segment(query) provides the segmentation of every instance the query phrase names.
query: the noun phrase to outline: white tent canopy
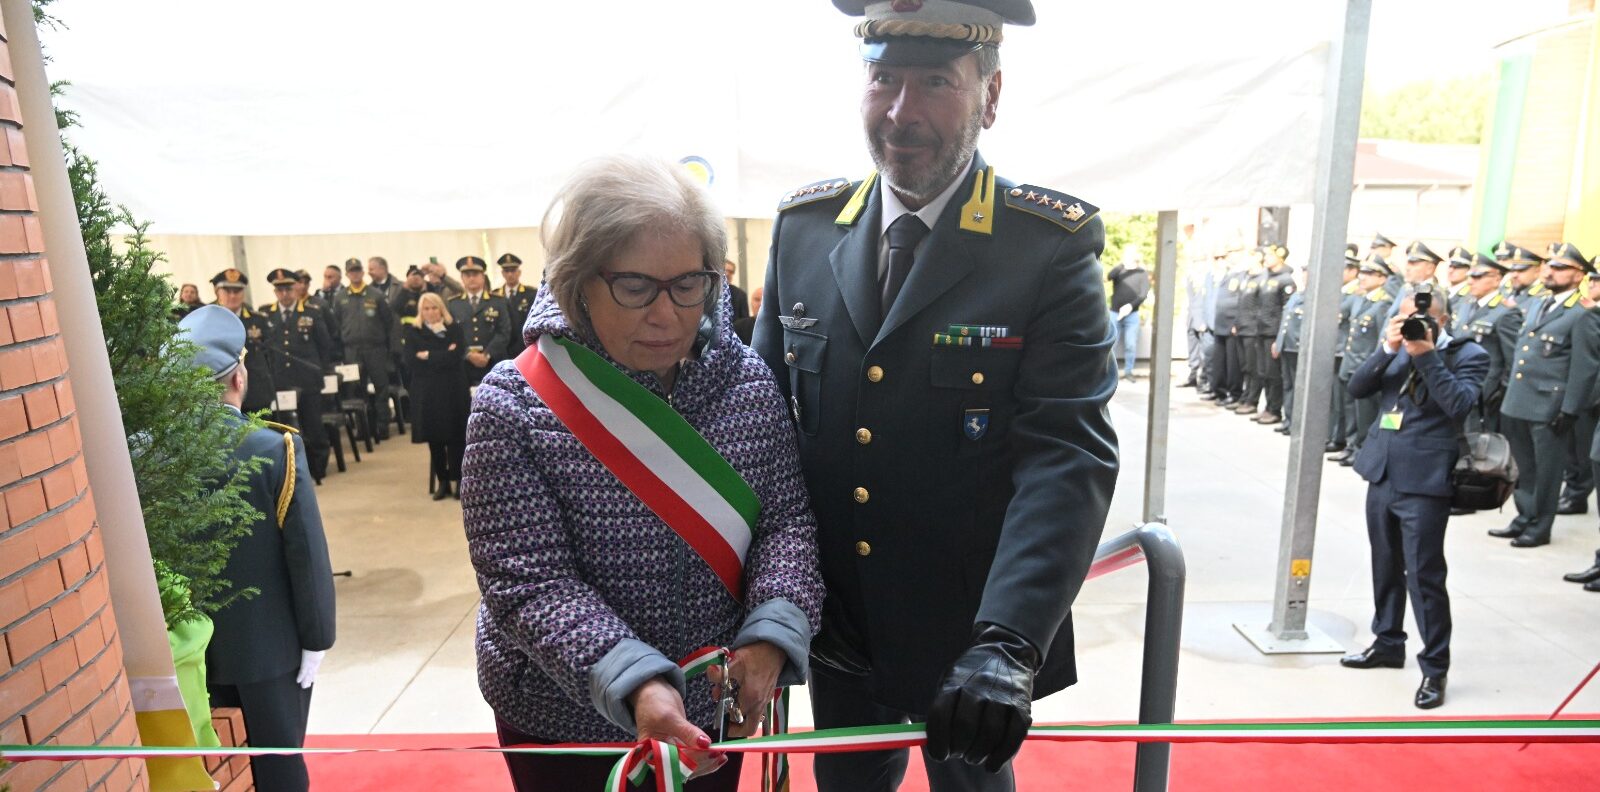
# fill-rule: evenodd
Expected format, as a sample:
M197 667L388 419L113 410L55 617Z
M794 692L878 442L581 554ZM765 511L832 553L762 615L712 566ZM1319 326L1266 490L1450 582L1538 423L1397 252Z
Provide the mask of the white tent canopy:
M71 81L63 103L83 118L69 138L98 160L108 193L165 234L286 235L536 226L550 197L577 161L617 150L706 159L714 172L714 190L730 216L768 217L781 193L812 180L862 176L870 168L859 128L861 69L847 19L826 2L589 2L564 5L463 0L454 3L334 2L224 3L178 0L156 4L78 0L50 7L66 26L45 36L51 79ZM1329 50L1340 4L1234 0L1210 4L1143 2L1087 4L1037 0L1039 25L1007 30L999 121L981 142L985 156L1010 178L1066 191L1111 210L1303 204L1311 199Z

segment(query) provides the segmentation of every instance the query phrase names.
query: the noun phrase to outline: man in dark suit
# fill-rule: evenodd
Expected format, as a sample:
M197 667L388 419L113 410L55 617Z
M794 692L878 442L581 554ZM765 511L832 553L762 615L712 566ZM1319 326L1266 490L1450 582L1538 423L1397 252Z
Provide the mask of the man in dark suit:
M1358 398L1376 396L1383 410L1357 455L1354 468L1369 484L1366 513L1371 552L1375 613L1372 624L1374 643L1364 651L1341 658L1341 664L1350 668L1404 667L1404 612L1408 592L1424 647L1417 657L1424 677L1413 701L1418 708L1429 709L1443 704L1450 657L1451 616L1447 588L1444 537L1453 491L1450 475L1459 455L1459 434L1466 415L1477 403L1489 364L1488 354L1473 341L1448 337L1447 295L1427 293L1432 303L1421 323L1422 334L1408 334L1403 328L1416 313L1419 294L1402 300L1399 312L1387 322L1381 346L1352 377L1349 387Z
M266 462L248 476L244 498L260 515L234 548L222 574L237 589L256 588L255 596L237 598L213 616L215 631L206 652L207 681L212 705L241 708L251 745L293 748L303 745L313 685L325 652L333 645L335 634L335 595L328 551L303 445L290 427L270 423L249 433L232 457L239 463L262 458ZM224 383L223 402L234 409L234 422L246 421L239 409L248 386L245 359L246 329L236 315L221 306L204 306L179 323L188 340L197 345L196 361ZM309 783L303 756L263 756L250 759L256 788L265 792L295 792L308 789Z
M216 296L215 304L220 305L238 316L246 329L247 358L245 363L249 376L249 387L240 407L247 415L269 408L276 397L276 390L268 355L265 346L268 324L266 317L251 310L245 303L245 290L248 285L248 277L234 267L217 273L211 280Z
M977 135L994 121L1001 82L993 43L887 33L879 17L858 25L868 80L862 105L870 152L879 169L860 182L829 178L783 196L753 345L773 370L798 422L801 460L819 525L819 556L828 591L821 633L813 644L811 696L818 728L927 720L929 740L923 755L933 791L1013 789L1009 764L1031 720L1031 701L1076 681L1069 607L1081 587L1105 521L1118 467L1116 438L1105 409L1116 385L1101 268L1104 231L1094 206L1059 191L1001 180L976 152ZM817 756L816 775L822 792L893 790L904 775L908 753L892 751ZM997 33L1002 22L1032 23L1028 2L943 3L958 20ZM846 13L863 14L862 1L835 0ZM898 14L915 22L922 10Z
M257 312L266 317L265 338L276 386L281 389L294 389L297 393L296 417L308 450L311 477L319 483L325 477L330 444L322 423L322 393L325 375L338 360L336 336L331 330L327 314L304 299L296 299L294 289L298 281L295 273L279 267L268 274L268 281L273 284L276 302L261 306Z
M750 301L746 291L734 284L737 270L737 265L731 260L724 260L724 272L731 296L733 314L732 318L735 322L752 316Z
M1512 450L1520 475L1515 495L1517 516L1506 528L1489 531L1492 536L1512 539L1511 545L1525 549L1549 544L1572 434L1582 422L1580 415L1587 412L1599 362L1595 350L1576 342L1592 331L1598 318L1581 304L1580 283L1585 274L1593 272L1592 263L1568 245L1561 255L1543 264L1545 295L1519 304L1525 314L1501 411L1503 429Z
M484 260L475 256L466 256L455 262L460 275L464 292L447 300L447 307L454 321L462 324L464 340L467 347L464 368L469 385L476 386L495 363L508 358L511 330L510 309L505 299L496 295L488 289Z

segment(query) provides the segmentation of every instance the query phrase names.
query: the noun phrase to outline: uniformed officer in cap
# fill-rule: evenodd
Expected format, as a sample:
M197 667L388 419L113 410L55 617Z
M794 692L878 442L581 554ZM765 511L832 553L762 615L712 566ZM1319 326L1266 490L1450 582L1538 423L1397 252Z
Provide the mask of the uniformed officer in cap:
M205 666L211 704L241 708L252 744L288 748L303 746L312 690L323 656L335 640L335 597L329 555L304 448L294 429L272 422L249 433L233 454L234 461L266 460L246 476L243 497L260 515L239 539L221 574L237 590L255 588L255 596L238 598L213 615L214 633L206 651ZM247 330L234 313L219 305L199 307L179 324L183 337L195 345L195 363L211 372L224 386L222 401L231 408L229 419L235 427L247 420L240 411L249 383ZM262 756L250 758L257 790L307 790L309 783L303 756Z
M1591 442L1596 430L1595 397L1600 397L1600 390L1591 389L1591 398L1576 413L1573 431L1568 435L1566 467L1563 476L1563 484L1556 511L1558 515L1587 514L1589 497L1595 488L1594 472L1589 458ZM1566 243L1552 243L1546 255L1548 260L1587 261L1576 247ZM1581 333L1573 342L1578 355L1600 358L1600 350L1593 345L1600 340ZM1590 295L1592 278L1586 275L1578 287L1581 296L1580 303L1585 309L1594 309ZM1594 323L1587 323L1584 328L1595 328Z
M1384 318L1385 322L1397 315L1402 304L1416 293L1416 287L1424 283L1432 285L1436 284L1437 265L1444 260L1422 241L1415 241L1406 248L1405 263L1403 273L1404 283L1390 307L1389 312ZM1439 293L1440 299L1445 299L1445 294Z
M501 270L503 281L501 286L493 290L493 294L504 299L508 307L509 331L506 356L513 359L519 355L525 347L522 330L537 292L536 288L524 284L520 281L522 261L516 254L506 253L496 260Z
M1255 421L1264 425L1276 424L1283 421L1285 382L1280 360L1282 354L1275 346L1289 299L1298 292L1294 270L1287 265L1288 249L1282 245L1271 244L1262 246L1264 269L1260 291L1260 317L1257 328L1263 332L1258 341L1259 374L1262 380L1265 403L1261 412L1255 417Z
M1456 246L1445 256L1448 265L1446 286L1453 323L1457 321L1458 311L1464 304L1470 301L1471 286L1469 278L1473 263L1471 251L1461 246Z
M462 324L464 340L467 347L465 362L466 379L471 387L477 385L495 362L507 359L511 332L510 310L504 298L497 296L488 290L484 260L475 256L465 256L455 263L460 274L464 292L448 300L447 305L453 320Z
M1524 320L1518 334L1510 378L1501 408L1502 427L1511 447L1520 475L1515 496L1517 516L1506 528L1489 531L1492 536L1511 538L1514 547L1535 547L1548 544L1556 513L1571 434L1580 423L1579 414L1588 411L1590 395L1600 364L1592 350L1577 342L1598 331L1594 325L1600 318L1582 305L1581 281L1594 265L1569 244L1544 265L1544 284L1549 293L1523 303Z
M1544 258L1519 245L1503 241L1494 251L1494 257L1511 272L1502 284L1502 291L1513 305L1526 308L1526 304L1549 293L1542 278Z
M1470 337L1489 354L1489 368L1483 383L1481 407L1467 417L1467 431L1500 431L1499 413L1515 351L1517 336L1523 322L1523 311L1509 303L1497 286L1508 271L1498 261L1478 253L1469 253L1472 264L1467 283L1469 292L1454 313L1451 333L1457 337Z
M339 332L344 362L358 364L362 375L371 387L376 415L375 433L380 441L389 438L389 425L393 417L390 402L390 388L391 362L399 345L399 325L391 310L387 293L367 282L362 262L355 257L345 263L348 285L335 295L331 306Z
M246 362L250 377L249 386L241 408L248 414L270 407L276 396L273 376L265 343L267 324L266 317L250 309L245 303L245 293L249 281L247 276L235 267L218 272L211 280L215 295L215 304L222 306L239 318L246 329L246 344L250 354Z
M1261 290L1266 276L1263 261L1262 251L1258 248L1249 252L1249 270L1240 293L1236 335L1240 343L1243 375L1241 399L1230 408L1237 414L1255 414L1264 385L1262 374L1260 342L1266 330L1262 325Z
M1116 436L1105 409L1117 383L1100 261L1105 233L1095 205L1057 189L1001 179L976 150L978 133L994 122L1001 90L997 47L1003 23L1032 24L1035 12L1026 0L906 3L834 0L848 14L867 17L856 29L867 64L862 116L876 170L860 181L832 177L782 196L754 346L773 370L798 422L802 467L818 519L820 560L828 590L821 633L814 642L810 691L818 728L927 721L926 763L931 790L1012 789L1010 763L1031 720L1031 701L1076 681L1069 607L1083 582L1105 521L1118 467ZM814 769L822 792L894 789L905 773L906 750L818 755Z
M1381 256L1371 254L1359 267L1359 276L1363 297L1353 308L1343 347L1343 354L1339 376L1341 385L1353 397L1347 405L1352 407L1355 418L1347 447L1331 460L1345 467L1351 466L1379 412L1378 398L1371 394L1359 396L1350 390L1350 383L1355 373L1377 350L1394 299L1389 287L1395 273Z
M259 307L259 311L267 320L265 336L275 383L279 389L294 389L297 393L297 417L308 451L311 475L319 484L326 474L329 444L322 422L322 392L325 376L337 360L335 343L325 313L316 309L307 299L295 299L295 285L299 282L296 274L282 267L268 273L268 281L273 285L276 301Z
M1360 259L1358 255L1358 245L1347 242L1343 268L1338 327L1334 358L1334 381L1339 382L1339 372L1342 367L1344 340L1347 336L1351 317L1364 297L1359 276ZM1329 440L1325 446L1324 453L1337 454L1347 449L1354 430L1355 414L1354 399L1344 387L1333 387L1330 394L1331 402L1329 420Z
M1368 256L1381 256L1386 262L1393 259L1396 243L1380 232L1376 232L1373 240L1369 243Z
M1238 333L1241 298L1249 276L1247 259L1236 251L1230 251L1220 262L1216 294L1212 309L1212 329L1215 339L1211 368L1211 374L1216 404L1224 408L1236 405L1243 395L1243 372L1244 360L1242 340Z

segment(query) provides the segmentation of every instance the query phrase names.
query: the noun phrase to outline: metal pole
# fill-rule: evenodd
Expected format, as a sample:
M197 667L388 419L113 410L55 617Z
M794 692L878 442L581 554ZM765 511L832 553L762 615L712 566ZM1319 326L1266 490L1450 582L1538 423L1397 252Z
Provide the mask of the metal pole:
M1177 211L1163 211L1158 214L1155 301L1153 313L1146 447L1143 522L1165 522L1166 477L1168 460L1167 447L1171 382L1172 344L1176 302L1176 251Z
M736 237L737 286L749 293L748 277L748 235L746 218L737 218L735 221Z
M1348 229L1363 82L1372 0L1347 0L1342 33L1330 52L1327 104L1319 152L1315 215L1308 284L1306 325L1295 386L1299 397L1291 440L1272 618L1264 632L1255 626L1234 625L1264 653L1341 652L1342 646L1307 627L1307 608L1326 433L1330 395L1335 387L1332 368L1336 331L1344 245Z
M230 243L233 263L233 267L248 276L247 259L244 238L240 236L231 236ZM248 305L257 305L269 301L265 299L259 299L252 293L252 302L246 303Z
M1186 570L1183 553L1171 531L1163 524L1146 524L1136 531L1138 542L1147 560L1148 581L1139 723L1169 724L1174 721ZM1171 748L1170 743L1140 743L1136 749L1134 792L1166 792Z

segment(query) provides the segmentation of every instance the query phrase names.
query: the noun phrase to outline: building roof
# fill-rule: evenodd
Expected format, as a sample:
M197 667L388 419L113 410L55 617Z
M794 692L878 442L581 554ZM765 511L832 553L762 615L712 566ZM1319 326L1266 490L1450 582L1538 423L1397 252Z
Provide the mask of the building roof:
M1397 186L1401 187L1470 186L1474 181L1477 167L1478 147L1474 145L1423 144L1381 140L1360 140L1357 145L1354 180L1356 186Z

